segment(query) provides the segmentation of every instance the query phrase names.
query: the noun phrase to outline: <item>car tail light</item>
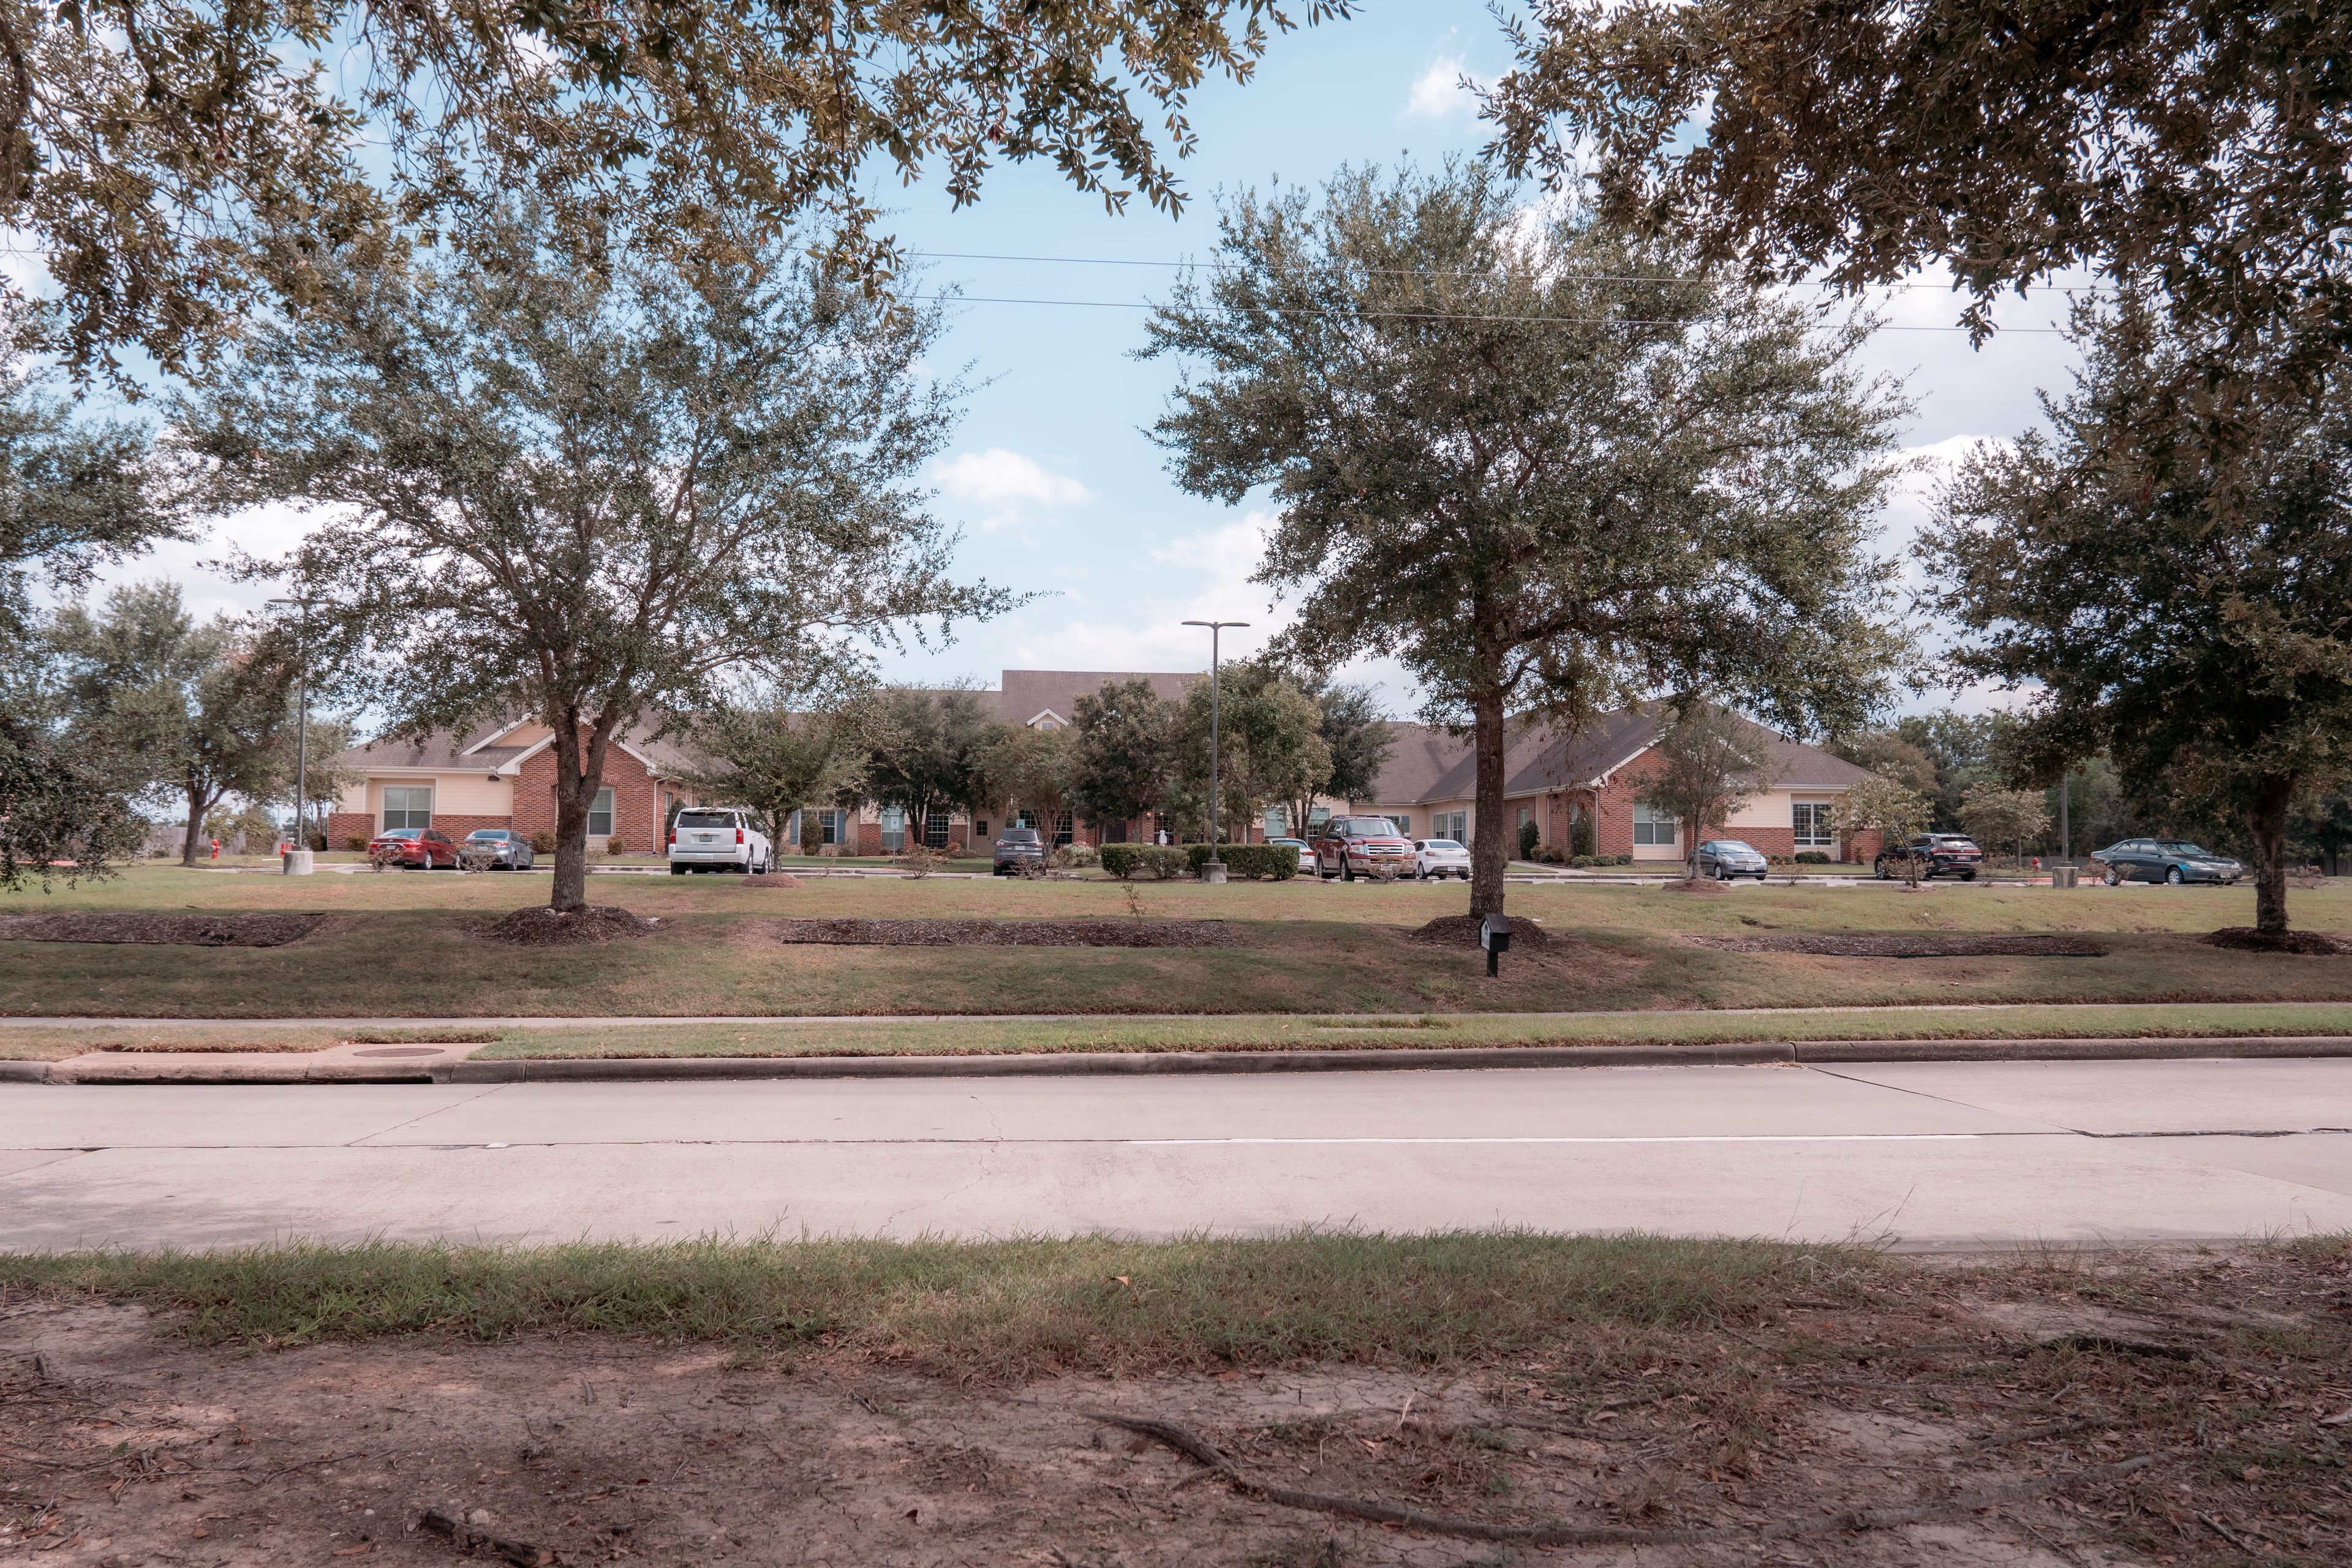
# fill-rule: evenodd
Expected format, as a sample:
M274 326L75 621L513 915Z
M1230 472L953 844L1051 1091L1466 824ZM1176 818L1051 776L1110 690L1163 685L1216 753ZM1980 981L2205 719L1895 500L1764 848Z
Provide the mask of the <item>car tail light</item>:
M735 843L740 846L745 843L745 831L739 827L735 832Z
M677 836L674 826L668 830L666 842L668 846L674 846Z

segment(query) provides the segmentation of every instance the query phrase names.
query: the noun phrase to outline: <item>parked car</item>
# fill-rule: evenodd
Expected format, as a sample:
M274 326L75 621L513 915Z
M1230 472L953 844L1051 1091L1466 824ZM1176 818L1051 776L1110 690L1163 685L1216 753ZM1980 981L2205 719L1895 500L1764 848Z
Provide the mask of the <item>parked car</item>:
M2093 853L2090 858L2104 867L2105 884L2112 886L2134 879L2179 885L2194 881L2233 885L2244 876L2244 866L2234 858L2207 851L2192 842L2139 838L2121 842Z
M678 810L667 834L667 857L673 875L683 875L691 870L739 871L749 874L764 873L772 865L772 847L752 813L739 807L694 807Z
M1018 875L1025 865L1042 864L1047 859L1049 852L1038 829L1026 827L1008 827L994 840L992 868L995 875Z
M469 833L465 842L467 847L490 857L489 868L517 870L533 868L535 856L527 837L511 830L485 828Z
M1906 844L1882 849L1874 861L1874 874L1883 880L1906 869L1906 864L1916 867L1917 876L1925 881L1939 875L1952 875L1967 882L1977 879L1983 852L1970 838L1957 834L1927 834L1916 837Z
M371 840L367 852L372 863L429 870L436 866L457 867L458 854L456 844L438 830L427 827L388 830Z
M1264 840L1269 847L1287 847L1297 851L1299 869L1308 868L1312 861L1313 854L1312 845L1304 839L1287 837L1275 837Z
M1457 841L1444 838L1413 840L1414 874L1424 880L1455 877L1466 881L1472 877L1470 852Z
M1334 816L1328 820L1314 845L1316 871L1325 879L1354 879L1356 876L1380 874L1409 875L1413 869L1412 842L1398 833L1392 822L1385 816Z
M1696 876L1727 881L1742 877L1751 877L1759 883L1766 880L1769 874L1769 862L1764 855L1744 841L1733 840L1708 840L1698 845L1696 853Z

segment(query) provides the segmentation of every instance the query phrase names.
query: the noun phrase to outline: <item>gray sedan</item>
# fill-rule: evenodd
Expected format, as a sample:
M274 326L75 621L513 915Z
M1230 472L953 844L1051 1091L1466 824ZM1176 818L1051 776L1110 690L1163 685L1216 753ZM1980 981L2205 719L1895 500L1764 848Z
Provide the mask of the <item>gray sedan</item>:
M1741 840L1710 840L1698 845L1696 854L1696 874L1700 877L1727 881L1742 877L1751 877L1759 882L1766 880L1769 873L1769 864L1765 856Z
M464 842L468 848L493 857L489 862L491 868L516 870L532 869L534 862L534 853L527 837L511 830L483 828L471 832Z

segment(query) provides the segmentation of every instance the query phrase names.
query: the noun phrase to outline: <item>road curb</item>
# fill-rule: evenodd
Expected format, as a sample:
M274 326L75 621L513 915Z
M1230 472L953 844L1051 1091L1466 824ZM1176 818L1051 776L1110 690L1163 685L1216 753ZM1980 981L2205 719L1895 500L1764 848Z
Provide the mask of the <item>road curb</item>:
M1291 1072L1443 1070L1650 1066L1739 1066L1942 1061L2135 1060L2352 1057L2352 1037L2218 1038L2060 1038L1990 1040L1804 1041L1738 1044L1194 1052L1115 1052L927 1057L667 1058L541 1058L455 1062L430 1069L436 1082L468 1083L1062 1076L1185 1076Z
M596 1058L462 1060L299 1079L217 1072L136 1080L53 1075L51 1062L0 1061L0 1083L415 1083L471 1084L1091 1076L1205 1076L1238 1074L1630 1067L1802 1065L1927 1062L2313 1058L2352 1057L2352 1037L2253 1037L1990 1039L1834 1040L1685 1045L1236 1051L1098 1052L1011 1055Z

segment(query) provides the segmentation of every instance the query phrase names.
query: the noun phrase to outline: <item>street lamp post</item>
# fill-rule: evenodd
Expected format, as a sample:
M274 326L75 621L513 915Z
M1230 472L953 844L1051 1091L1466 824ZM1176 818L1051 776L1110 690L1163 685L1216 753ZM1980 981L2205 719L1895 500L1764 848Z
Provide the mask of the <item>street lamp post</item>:
M285 597L269 599L269 604L297 605L300 612L297 637L298 689L298 730L297 780L294 819L295 847L281 863L286 875L309 874L312 869L312 854L306 828L307 805L307 628L310 606L326 601L310 597Z
M1219 811L1221 786L1219 747L1220 738L1220 633L1226 627L1246 627L1250 623L1205 620L1187 620L1182 625L1207 627L1212 630L1212 764L1210 786L1210 857L1201 868L1201 879L1205 883L1223 883L1226 879L1226 870L1220 853Z

